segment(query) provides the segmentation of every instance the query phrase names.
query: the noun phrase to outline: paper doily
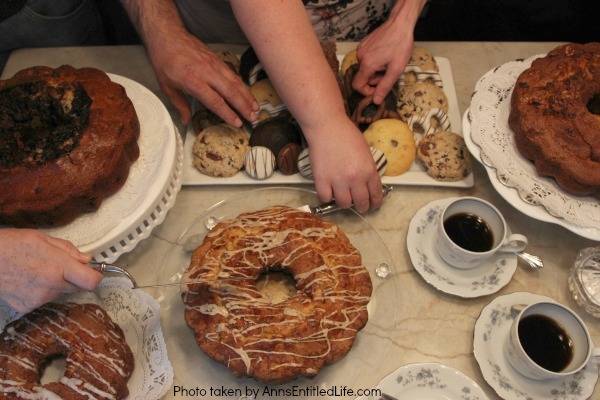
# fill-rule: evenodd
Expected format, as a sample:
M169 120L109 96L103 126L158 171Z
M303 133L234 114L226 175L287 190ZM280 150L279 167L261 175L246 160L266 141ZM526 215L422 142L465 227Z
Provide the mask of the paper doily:
M512 61L501 65L489 71L477 83L471 101L469 116L471 127L471 138L481 149L481 161L488 166L496 169L497 177L504 185L517 189L521 198L527 203L544 207L550 215L560 218L578 226L600 228L600 203L596 198L575 196L561 189L553 179L539 176L533 163L520 154L514 142L513 134L508 124L512 91L517 78L524 70L530 67L532 61L544 55L536 55L523 60Z
M167 355L167 350L160 324L160 305L150 296L138 289L132 290L132 285L129 280L122 278L104 278L94 292L80 292L64 296L56 302L92 303L102 306L110 316L123 330L126 340L134 355L135 367L133 374L128 383L129 394L128 399L145 400L160 399L170 388L173 381L173 370ZM4 329L7 323L22 316L4 303L0 301L0 332ZM47 373L60 373L56 371L46 371ZM46 369L52 369L52 364Z

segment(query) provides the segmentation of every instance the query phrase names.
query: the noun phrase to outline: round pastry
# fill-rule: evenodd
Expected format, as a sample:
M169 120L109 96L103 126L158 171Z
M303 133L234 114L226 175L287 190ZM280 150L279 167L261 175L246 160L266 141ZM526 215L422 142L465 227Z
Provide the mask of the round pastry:
M98 398L124 399L129 394L127 383L134 368L134 358L120 327L114 323L104 309L94 304L65 303L67 304L47 304L28 314L8 324L0 336L0 396L4 399L53 399L84 400ZM55 355L62 355L66 357L63 377L58 381L40 385L40 375L46 361Z
M243 80L245 82L249 85L252 85L256 82L268 78L268 77L261 64L253 48L249 47L242 54L240 58L240 62L239 73Z
M544 56L533 61L530 68L521 73L516 82L512 95L509 119L509 125L513 132L517 149L523 156L533 161L539 175L553 177L559 186L571 193L578 195L592 195L600 199L600 106L600 43L589 43L584 45L576 44L561 45Z
M259 122L278 115L287 108L283 103L277 92L269 79L263 79L256 82L250 87L250 91L257 101L260 107L257 120L253 124L255 127Z
M358 64L357 53L357 49L355 48L346 54L343 59L340 68L341 76L345 76L347 70L352 66Z
M432 108L423 115L412 115L408 118L407 123L413 133L428 134L443 130L446 131L450 129L451 125L448 114L437 108Z
M192 109L193 114L192 121L192 128L195 134L199 134L201 131L209 126L224 123L221 117L214 113L205 106L199 101L194 101Z
M436 108L448 114L449 104L448 99L443 89L429 82L420 82L405 89L402 96L398 102L398 109L401 117L405 122L413 115L423 116L430 110Z
M271 150L276 157L278 157L280 150L286 145L290 143L301 145L302 137L300 130L296 124L286 115L282 115L262 121L252 130L249 142L250 146L264 146Z
M126 181L130 167L139 155L137 140L140 133L140 125L133 105L122 86L113 82L104 72L91 68L76 69L70 66L62 66L55 69L47 67L33 67L18 72L14 77L0 82L0 188L0 220L19 227L51 227L67 224L83 213L96 211L106 197L118 191Z
M381 119L371 124L368 129L364 132L364 136L369 145L383 152L387 161L387 166L385 172L385 176L396 176L401 174L410 168L415 158L416 147L413 133L410 129L407 124L400 120L394 119Z
M309 148L304 148L300 153L297 160L297 166L299 174L302 176L309 179L313 179L312 168L310 162L310 153ZM381 176L385 175L387 168L387 160L384 153L380 150L376 148L371 146L370 149L378 174Z
M439 72L439 67L433 55L430 51L425 48L421 47L414 47L413 51L409 60L408 65L414 65L418 67L423 71L434 71Z
M340 228L311 214L288 207L276 206L242 214L234 219L220 222L206 236L203 242L192 254L190 264L183 277L183 281L201 279L212 282L182 285L182 298L185 305L185 319L188 326L194 330L197 344L208 356L224 364L238 377L250 376L262 382L273 384L283 383L299 377L313 377L325 366L345 356L352 346L358 331L364 327L368 319L367 305L373 289L368 271L362 264L360 254ZM296 294L279 303L273 303L256 288L256 279L270 270L283 270L292 274L296 282ZM235 281L221 281L220 278L242 278Z
M443 181L457 181L465 178L471 172L472 168L471 156L466 146L463 138L454 132L444 131L439 131L432 134L426 135L420 140L417 149L417 157L420 161L427 169L427 173L436 180Z
M398 82L398 87L401 92L404 92L405 88L421 82L428 82L432 83L441 88L443 88L443 82L441 76L438 72L434 71L423 71L420 67L413 65L407 65L404 71L400 76Z
M246 172L252 179L262 180L266 179L273 175L276 165L276 160L272 151L265 147L261 146L255 146L250 148L250 150L246 152L244 166Z
M302 146L296 143L288 143L280 149L277 158L277 168L282 174L287 175L291 175L299 172L297 165L298 158L302 150Z
M229 177L235 175L244 165L244 160L249 144L248 134L242 128L238 128L225 124L217 124L208 127L201 131L195 140L193 147L193 165L201 172L207 175L215 177Z
M240 61L236 55L229 51L223 50L216 50L215 53L219 58L221 60L231 68L235 73L239 75L240 73Z

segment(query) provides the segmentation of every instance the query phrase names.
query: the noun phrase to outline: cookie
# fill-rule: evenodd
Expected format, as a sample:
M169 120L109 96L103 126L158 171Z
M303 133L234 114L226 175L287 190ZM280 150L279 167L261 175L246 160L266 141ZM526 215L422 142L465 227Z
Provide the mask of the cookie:
M405 122L397 119L381 119L371 124L364 132L364 136L370 146L380 150L384 154L387 161L387 166L385 172L385 176L396 176L401 174L408 170L414 161L416 148L413 133Z
M414 47L413 51L409 60L408 65L414 65L418 67L423 71L434 71L439 72L439 67L432 53L428 50L422 47Z
M260 146L251 147L245 156L244 165L246 173L253 179L262 180L266 179L273 175L276 165L275 155L268 148Z
M243 129L224 124L216 124L203 129L197 137L193 146L193 166L206 175L217 177L229 177L234 175L244 166L244 158L249 146L249 141L248 134Z
M267 78L256 82L250 87L250 91L257 101L260 107L257 120L252 123L254 127L260 122L278 115L287 109L270 80Z
M472 165L471 156L466 146L463 138L458 134L448 131L440 131L425 136L420 140L417 149L417 158L427 169L427 173L436 180L443 181L457 181L465 178L472 171Z
M346 54L343 59L341 65L340 72L341 70L341 75L344 76L347 70L352 66L356 64L358 64L357 53L357 52L356 48Z
M407 121L413 115L422 116L426 115L430 110L436 108L447 114L449 107L448 99L443 89L430 82L420 82L405 89L403 94L398 101L398 110L402 120Z
M451 129L451 123L448 114L437 108L432 108L424 115L413 115L406 121L413 133L424 134L430 134L439 131L446 131Z
M226 50L216 50L215 53L219 58L222 61L226 64L238 75L240 74L240 62L237 56L231 52Z

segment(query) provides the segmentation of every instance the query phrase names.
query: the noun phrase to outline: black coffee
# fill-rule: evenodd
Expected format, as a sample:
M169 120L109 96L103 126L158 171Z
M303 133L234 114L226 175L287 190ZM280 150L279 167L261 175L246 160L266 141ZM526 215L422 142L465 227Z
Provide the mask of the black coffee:
M493 249L494 238L493 233L489 225L481 218L475 214L467 213L457 213L444 220L444 228L447 234L452 241L459 246L464 249L475 252L485 252Z
M525 317L519 322L518 331L519 339L523 348L529 357L538 365L548 370L555 372L559 372L566 368L573 356L573 344L570 338L564 329L559 323L548 317L534 314Z

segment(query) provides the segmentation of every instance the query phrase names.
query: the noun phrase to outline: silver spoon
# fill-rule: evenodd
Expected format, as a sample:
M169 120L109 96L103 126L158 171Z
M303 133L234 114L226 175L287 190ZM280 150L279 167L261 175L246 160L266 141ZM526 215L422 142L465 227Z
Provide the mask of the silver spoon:
M519 252L515 252L515 254L523 260L533 269L540 269L544 267L542 259L540 257L526 253L526 252L521 251Z

